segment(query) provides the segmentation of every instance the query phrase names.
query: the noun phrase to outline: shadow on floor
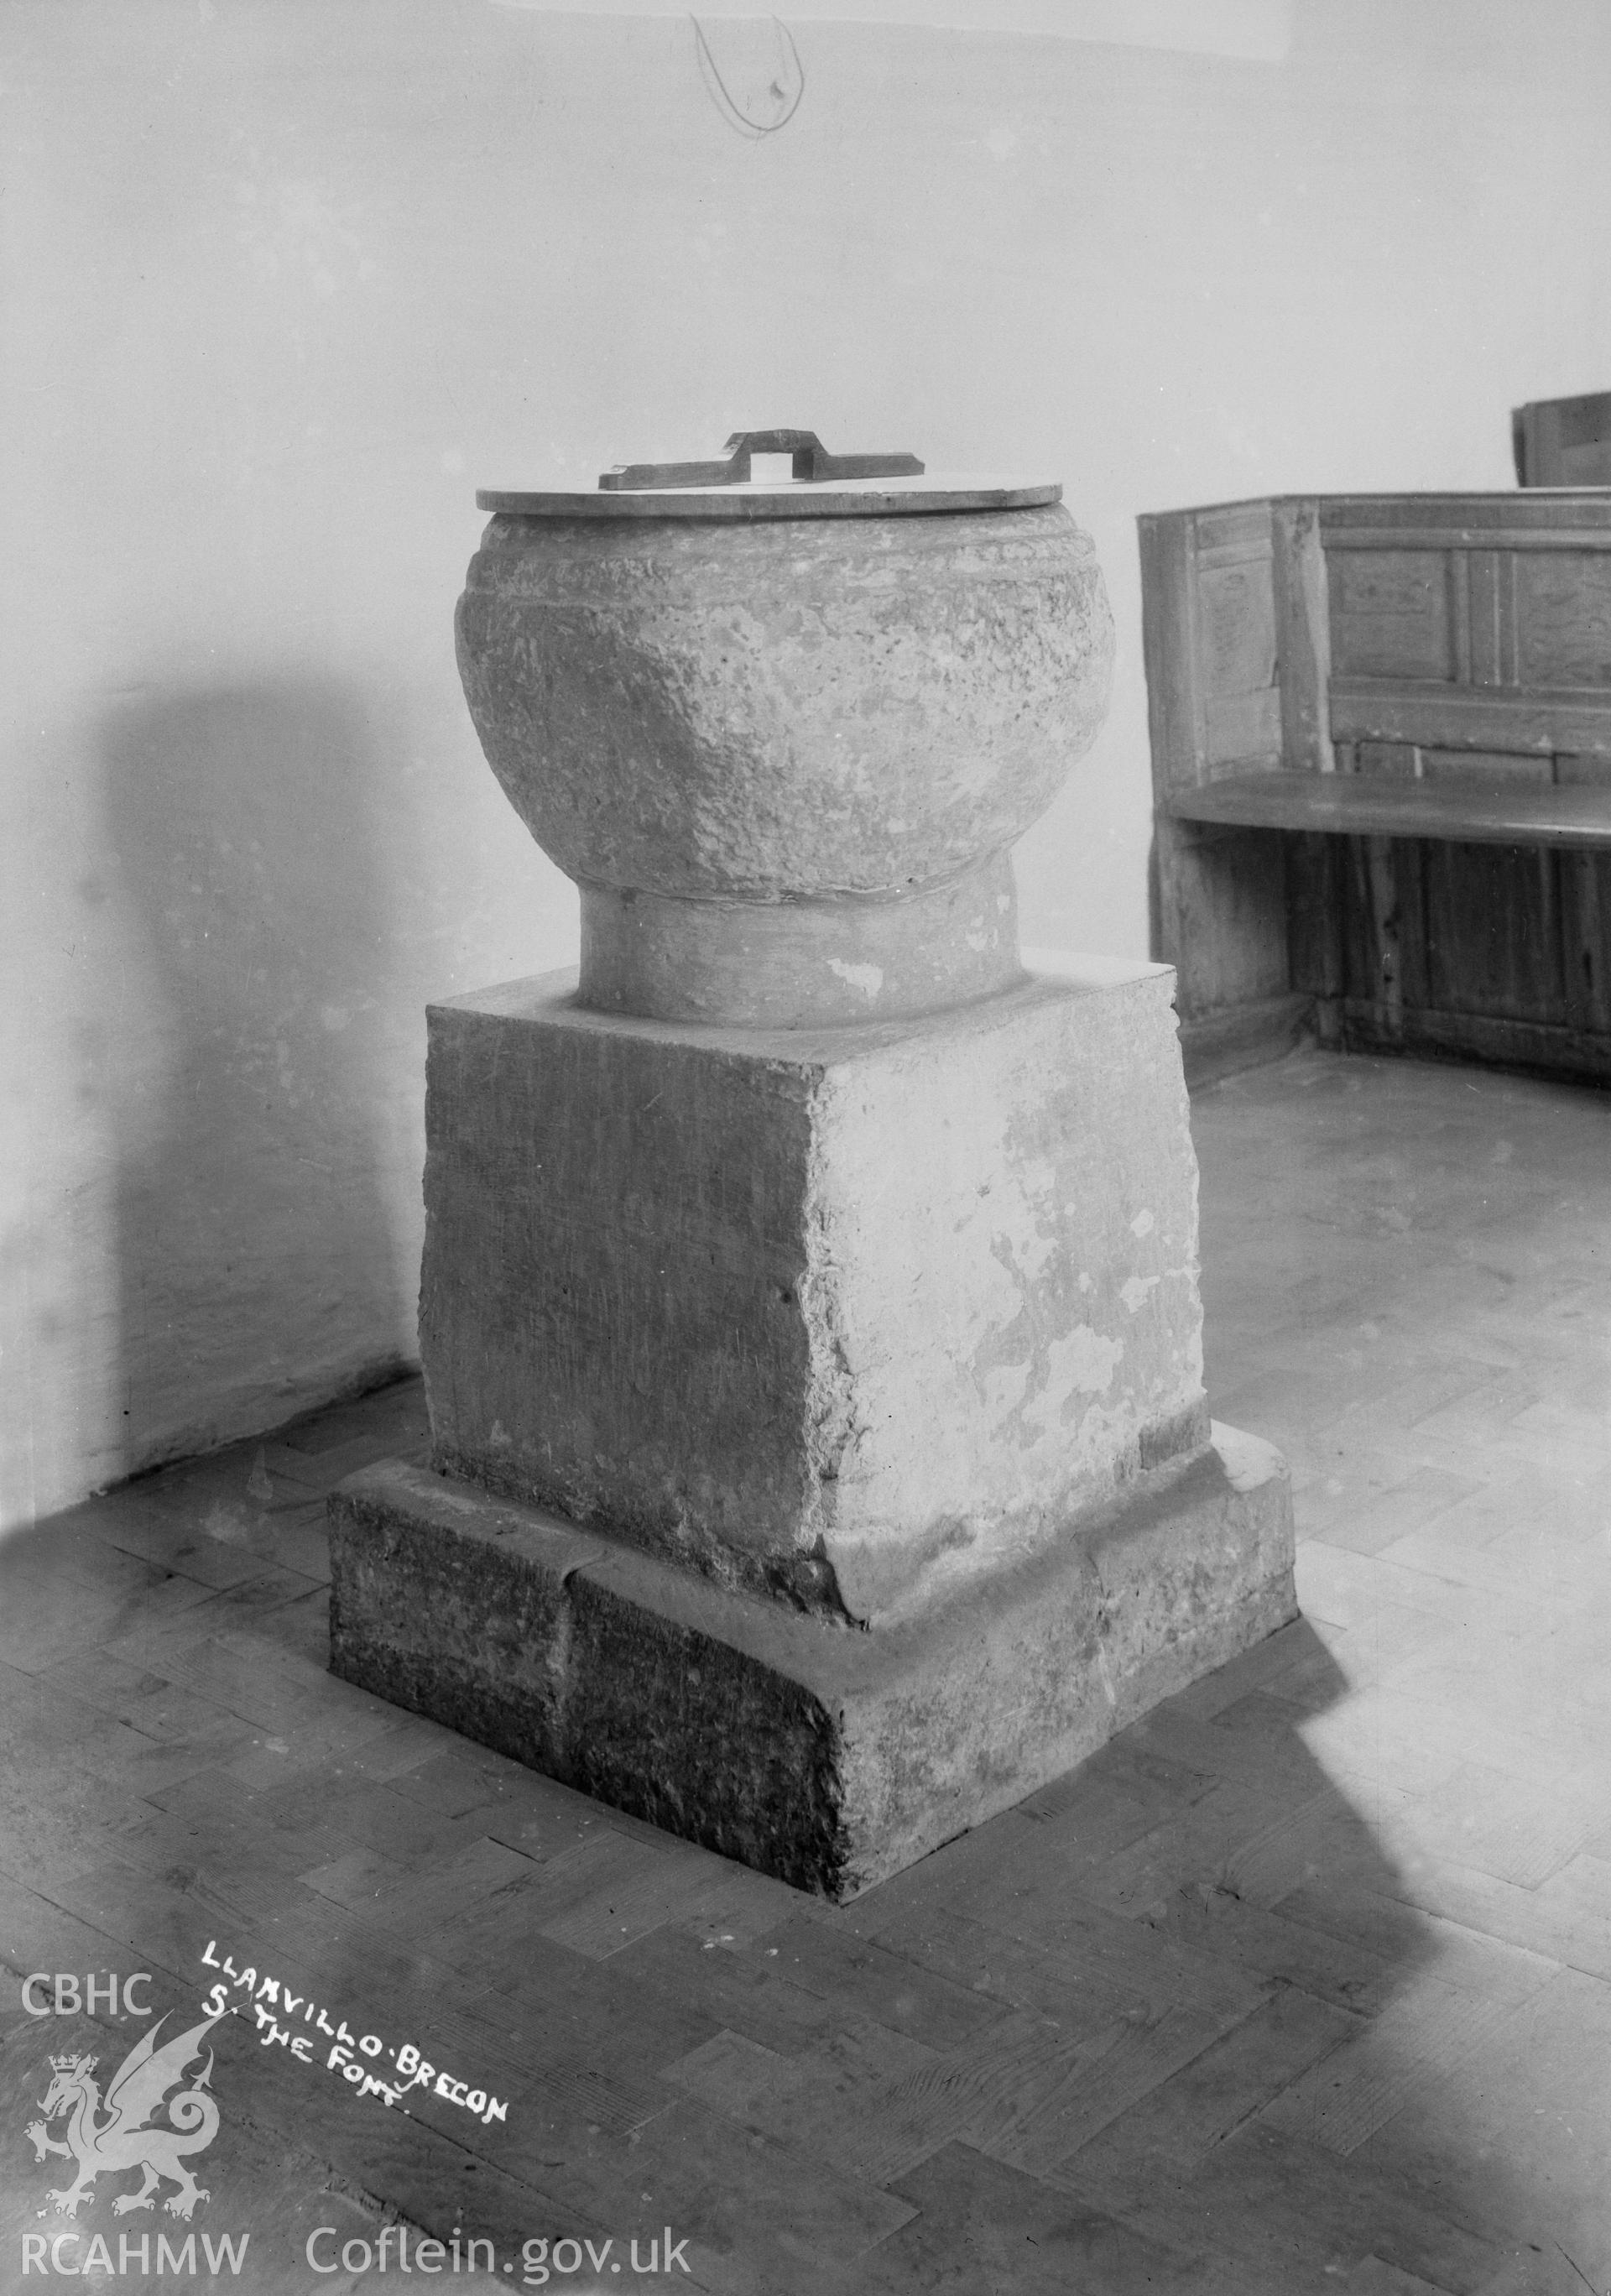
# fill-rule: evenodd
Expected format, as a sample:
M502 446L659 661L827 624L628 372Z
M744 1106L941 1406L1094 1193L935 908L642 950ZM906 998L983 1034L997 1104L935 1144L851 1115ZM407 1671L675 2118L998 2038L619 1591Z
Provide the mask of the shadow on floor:
M242 2018L218 2027L210 2225L252 2227L271 2289L302 2287L301 2243L322 2223L372 2243L386 2220L441 2236L470 2226L512 2259L527 2239L687 2237L691 2284L714 2291L1510 2291L1578 2284L1547 2249L1550 2204L1493 2084L1559 1970L1411 1908L1369 1815L1370 1788L1329 1778L1304 1732L1356 1687L1303 1620L1146 1718L1074 1773L840 1911L639 1825L326 1674L319 1495L339 1474L423 1436L418 1385L94 1502L6 1551L5 1726L18 1764L5 1807L4 1910L12 1969L148 1968L153 2007L192 2022L223 1956L376 2041L382 2074L405 2040L508 2108L489 2124L416 2089L407 2115L353 2094L318 2051L306 2066ZM138 2025L8 2018L4 2123L20 2132L64 2041L119 2062ZM36 2226L53 2167L26 2170L9 2240Z

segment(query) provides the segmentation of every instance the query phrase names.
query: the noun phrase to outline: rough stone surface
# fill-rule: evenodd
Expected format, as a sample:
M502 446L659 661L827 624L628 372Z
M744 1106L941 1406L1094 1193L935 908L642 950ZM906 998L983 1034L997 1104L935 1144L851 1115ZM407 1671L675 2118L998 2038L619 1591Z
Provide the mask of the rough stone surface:
M1280 1456L1253 1438L1217 1426L1210 1451L1149 1475L1122 1502L1086 1518L1042 1551L916 1618L867 1633L725 1591L628 1547L418 1469L390 1464L354 1476L331 1496L331 1666L340 1675L617 1806L805 1889L848 1898L1063 1772L1156 1702L1294 1617L1290 1490Z
M922 1020L832 1031L699 1029L581 1011L563 974L462 999L431 1013L421 1341L438 1464L740 1587L865 1620L895 1616L1045 1542L1150 1466L1206 1441L1197 1270L1196 1172L1165 969L1075 959L980 1003Z
M868 1020L914 1016L988 994L1022 980L1011 861L1004 852L961 877L904 900L792 901L773 905L676 899L589 886L582 890L579 999L592 1008L666 1020L766 1029L854 1025Z
M586 885L767 902L849 893L893 898L941 882L1009 846L1039 816L1095 735L1107 704L1113 643L1111 617L1092 543L1059 505L999 512L740 524L495 516L470 565L458 618L459 662L470 708L492 768L533 835L565 872Z

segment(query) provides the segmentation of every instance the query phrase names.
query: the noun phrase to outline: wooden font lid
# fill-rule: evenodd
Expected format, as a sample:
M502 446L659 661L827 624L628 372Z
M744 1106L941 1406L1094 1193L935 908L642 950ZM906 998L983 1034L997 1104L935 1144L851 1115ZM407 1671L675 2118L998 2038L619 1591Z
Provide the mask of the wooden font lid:
M596 489L478 490L477 507L496 514L539 517L695 519L747 521L761 520L950 513L1038 507L1061 501L1061 486L1055 482L966 474L928 474L922 463L909 453L835 455L822 447L815 433L794 429L733 433L721 457L704 463L618 465L601 474ZM751 474L755 454L789 455L792 475L786 480L756 480Z

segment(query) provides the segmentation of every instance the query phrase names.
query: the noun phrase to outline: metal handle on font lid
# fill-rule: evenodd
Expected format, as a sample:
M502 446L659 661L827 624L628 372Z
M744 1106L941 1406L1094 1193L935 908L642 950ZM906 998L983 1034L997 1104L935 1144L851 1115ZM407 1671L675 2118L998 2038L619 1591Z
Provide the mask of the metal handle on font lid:
M598 487L606 491L646 490L743 484L750 480L752 454L790 454L793 480L816 482L924 474L925 463L909 453L834 455L826 450L814 431L790 429L737 431L727 440L722 459L683 463L618 465L599 475Z

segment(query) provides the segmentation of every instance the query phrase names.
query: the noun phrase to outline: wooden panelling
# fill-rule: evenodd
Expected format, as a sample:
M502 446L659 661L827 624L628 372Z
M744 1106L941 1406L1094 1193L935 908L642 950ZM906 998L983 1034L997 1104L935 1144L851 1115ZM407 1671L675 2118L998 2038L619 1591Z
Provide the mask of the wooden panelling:
M1174 964L1180 971L1179 1008L1183 1017L1197 1017L1284 994L1288 988L1285 857L1282 839L1265 829L1232 832L1159 821L1155 852L1157 912L1157 943L1164 962Z
M1269 504L1260 503L1206 512L1185 521L1144 520L1141 522L1145 568L1143 632L1154 752L1172 785L1190 784L1228 767L1280 759L1281 702L1277 679L1277 628Z
M1231 523L1209 520L1199 523L1192 601L1197 661L1202 693L1201 767L1209 776L1233 766L1280 762L1282 742L1280 698L1277 680L1277 640L1273 557L1267 506L1257 505L1262 514L1255 521L1239 509Z
M1611 755L1611 693L1587 690L1549 695L1532 691L1337 677L1332 681L1330 697L1333 733L1337 741L1402 741L1423 747L1546 753L1566 750Z
M1452 588L1462 600L1467 620L1462 644L1457 644L1457 654L1462 667L1456 674L1478 687L1511 686L1517 683L1516 573L1515 554L1493 550L1452 553L1450 561L1452 578L1457 566L1464 566L1463 577L1452 581Z
M1347 842L1335 836L1300 832L1287 839L1288 899L1288 939L1289 978L1293 990L1321 999L1336 999L1343 993L1345 977L1342 937L1343 904L1340 876L1350 857Z
M1267 544L1255 557L1230 564L1201 564L1197 583L1200 671L1206 693L1214 696L1273 689L1275 679L1275 634L1271 554Z
M1552 785L1558 778L1553 755L1428 748L1409 743L1363 742L1341 747L1337 770L1383 780L1442 782L1450 785L1452 795L1463 788L1496 789L1506 785L1541 788Z
M1515 1065L1558 1067L1571 1074L1611 1076L1605 931L1607 856L1405 840L1349 839L1334 886L1340 914L1341 967L1330 984L1306 983L1339 1000L1333 1015L1344 1041L1357 1047L1446 1053L1462 1049Z
M1574 554L1515 554L1518 631L1518 674L1522 685L1567 688L1611 685L1611 556L1586 558Z
M1487 791L1506 786L1545 788L1557 782L1554 756L1521 754L1511 752L1427 748L1413 750L1416 779L1445 783L1453 791L1474 784Z
M1605 1034L1535 1021L1426 1008L1407 1008L1389 1016L1379 1004L1360 999L1341 999L1320 1032L1321 1041L1350 1052L1404 1054L1431 1058L1471 1061L1532 1073L1611 1086L1611 1058Z
M1148 689L1149 736L1155 785L1165 790L1187 787L1200 777L1203 747L1190 591L1194 570L1195 526L1190 518L1142 518L1139 522L1142 569L1144 665Z
M1588 787L1611 791L1611 757L1591 753L1576 754L1564 751L1556 753L1553 759L1554 777L1559 786Z
M1283 763L1294 769L1326 772L1334 767L1329 692L1331 671L1330 640L1326 570L1316 504L1284 500L1272 504L1272 548Z
M1472 1054L1493 1058L1495 1043L1562 1047L1569 1072L1611 1069L1606 998L1611 906L1602 856L1611 845L1611 495L1291 497L1142 521L1158 826L1158 948L1179 969L1182 1022L1239 1037L1234 1013L1282 1014L1286 999L1309 996L1326 1040L1368 1029L1371 1043L1446 1050L1466 1025ZM1280 860L1264 840L1207 835L1208 829L1283 832ZM1347 841L1329 858L1315 839Z
M1211 772L1215 768L1263 759L1276 764L1280 755L1281 721L1279 693L1272 686L1260 691L1207 698L1205 709L1206 761Z
M1335 676L1430 681L1452 679L1454 672L1449 570L1447 555L1433 552L1394 549L1390 551L1349 551L1329 566L1332 667Z
M1419 874L1423 898L1424 990L1414 1001L1439 1010L1564 1025L1566 1016L1560 941L1558 865L1554 856L1538 849L1433 843L1421 847L1418 857L1404 852L1405 871Z
M1540 494L1411 494L1309 497L1316 503L1324 549L1451 548L1491 546L1498 537L1532 547L1571 547L1604 549L1611 512L1604 497L1592 490ZM1204 516L1201 511L1176 515Z
M1420 751L1410 744L1370 742L1342 745L1337 757L1337 771L1372 777L1410 781L1420 778Z
M1231 562L1238 559L1269 550L1272 504L1266 499L1258 499L1206 507L1192 513L1199 551L1205 562Z
M1563 990L1567 1020L1577 1029L1611 1035L1611 855L1582 853L1562 857L1559 873Z

